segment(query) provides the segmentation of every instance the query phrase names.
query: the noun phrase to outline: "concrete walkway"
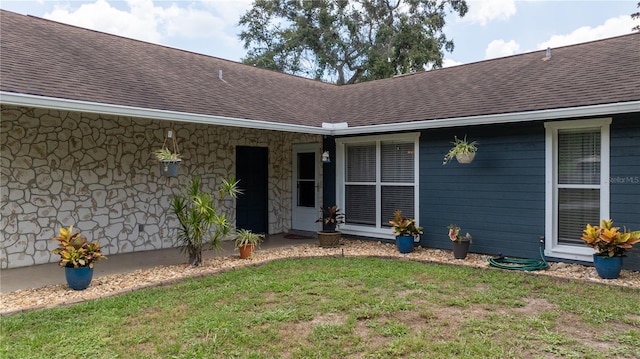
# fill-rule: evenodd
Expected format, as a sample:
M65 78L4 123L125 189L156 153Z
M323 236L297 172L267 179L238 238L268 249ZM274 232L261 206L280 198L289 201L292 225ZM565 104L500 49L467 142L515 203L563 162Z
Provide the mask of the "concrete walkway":
M181 254L178 248L156 250L112 255L107 255L108 259L98 262L94 267L94 278L133 271L163 265L183 264L187 262L186 254ZM22 289L38 288L48 285L62 284L66 283L64 271L57 263L42 264L26 267L0 270L0 292L4 293ZM309 243L316 243L315 233L302 233L298 236L291 236L283 234L269 235L261 245L262 249L274 248ZM209 250L203 252L203 259L218 256L238 255L234 250L234 241L224 241L222 250L218 252Z

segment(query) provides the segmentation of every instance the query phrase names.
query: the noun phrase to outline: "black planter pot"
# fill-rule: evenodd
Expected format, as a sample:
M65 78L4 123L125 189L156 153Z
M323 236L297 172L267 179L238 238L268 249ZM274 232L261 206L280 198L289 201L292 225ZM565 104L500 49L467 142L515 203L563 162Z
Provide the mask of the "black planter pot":
M470 242L471 241L466 241L462 240L464 241L454 241L453 244L453 250L454 258L457 259L465 259L468 253Z

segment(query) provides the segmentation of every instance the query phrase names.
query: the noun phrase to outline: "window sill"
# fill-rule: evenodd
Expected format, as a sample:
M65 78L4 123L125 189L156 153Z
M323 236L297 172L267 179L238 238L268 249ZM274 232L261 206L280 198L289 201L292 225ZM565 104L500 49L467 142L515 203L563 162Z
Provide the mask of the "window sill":
M549 249L545 249L544 254L549 257L581 261L588 262L593 262L593 257L594 251L590 248L582 246L557 245Z

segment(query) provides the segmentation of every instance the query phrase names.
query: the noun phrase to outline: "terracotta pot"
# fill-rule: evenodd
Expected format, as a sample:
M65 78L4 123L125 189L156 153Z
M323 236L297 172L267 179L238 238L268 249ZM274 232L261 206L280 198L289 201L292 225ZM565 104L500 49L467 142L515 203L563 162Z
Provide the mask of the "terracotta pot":
M246 259L250 258L253 254L254 250L254 245L252 244L246 244L238 247L241 259Z

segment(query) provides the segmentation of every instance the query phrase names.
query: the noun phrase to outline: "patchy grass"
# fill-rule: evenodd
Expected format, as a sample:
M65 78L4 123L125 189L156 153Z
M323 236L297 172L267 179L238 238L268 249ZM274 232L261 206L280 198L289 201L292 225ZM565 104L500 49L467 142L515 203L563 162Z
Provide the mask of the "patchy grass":
M5 358L396 358L488 358L640 358L640 291L498 270L488 270L387 259L363 258L280 259L260 267L248 267L205 278L187 280L171 287L153 288L67 307L55 308L0 318L2 328L0 357Z

